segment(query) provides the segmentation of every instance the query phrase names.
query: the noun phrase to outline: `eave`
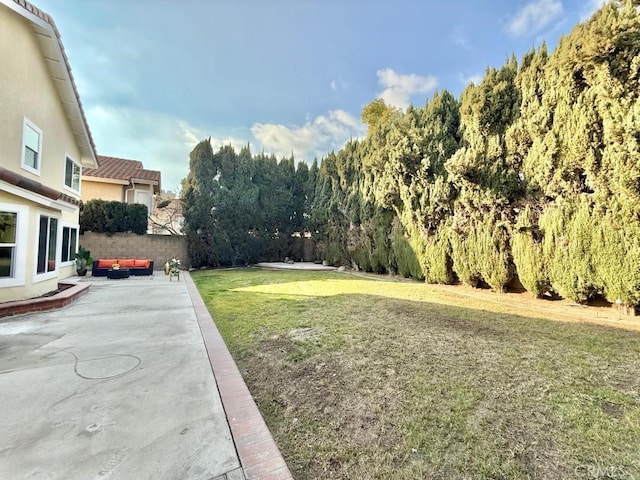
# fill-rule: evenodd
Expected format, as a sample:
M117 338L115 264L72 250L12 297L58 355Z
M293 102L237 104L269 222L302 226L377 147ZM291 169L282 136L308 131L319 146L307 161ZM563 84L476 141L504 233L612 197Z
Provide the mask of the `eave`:
M0 190L49 208L61 211L73 212L78 210L80 204L79 200L64 193L46 186L34 180L0 166Z

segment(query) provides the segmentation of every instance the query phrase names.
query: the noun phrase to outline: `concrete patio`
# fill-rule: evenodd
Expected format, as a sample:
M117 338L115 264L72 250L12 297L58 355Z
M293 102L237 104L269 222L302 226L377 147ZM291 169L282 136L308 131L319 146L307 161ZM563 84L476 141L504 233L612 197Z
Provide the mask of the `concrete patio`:
M76 280L91 282L90 292L71 305L58 310L10 318L0 324L0 478L25 479L84 479L102 478L125 479L283 479L292 477L187 272L171 282L161 271L152 276L115 280L85 278Z

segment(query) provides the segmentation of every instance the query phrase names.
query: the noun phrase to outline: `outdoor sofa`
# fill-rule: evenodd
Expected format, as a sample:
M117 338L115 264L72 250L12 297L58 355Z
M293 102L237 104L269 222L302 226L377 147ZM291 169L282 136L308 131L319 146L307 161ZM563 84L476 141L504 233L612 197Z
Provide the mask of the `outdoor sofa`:
M118 264L121 269L129 269L130 275L152 275L153 273L154 261L149 259L140 259L112 258L110 259L98 259L93 261L92 272L92 276L100 277L107 276L108 271L112 268L114 264Z

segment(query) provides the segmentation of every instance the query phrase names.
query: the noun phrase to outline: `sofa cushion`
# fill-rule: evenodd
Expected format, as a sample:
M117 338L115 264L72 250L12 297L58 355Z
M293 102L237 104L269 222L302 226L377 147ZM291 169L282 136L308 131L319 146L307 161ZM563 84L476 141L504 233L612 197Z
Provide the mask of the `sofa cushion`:
M121 268L130 268L135 266L135 260L133 259L118 259L118 262Z
M134 265L135 267L144 268L149 268L150 266L151 261L150 259L142 260L135 259L134 261Z
M118 263L118 259L98 259L98 262L97 267L100 268L112 268L113 264Z

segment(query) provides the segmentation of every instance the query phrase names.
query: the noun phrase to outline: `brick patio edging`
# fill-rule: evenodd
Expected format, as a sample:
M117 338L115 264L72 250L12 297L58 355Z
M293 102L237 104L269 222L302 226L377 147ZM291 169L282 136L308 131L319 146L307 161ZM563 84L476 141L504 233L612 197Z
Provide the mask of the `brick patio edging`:
M63 291L50 297L43 297L18 301L7 302L0 304L0 319L10 317L27 313L38 312L61 308L73 302L88 292L90 284L74 284ZM64 285L64 282L59 283Z
M236 449L247 479L268 480L288 480L293 478L262 416L222 338L210 314L188 272L184 272L183 277L187 286L204 341Z

